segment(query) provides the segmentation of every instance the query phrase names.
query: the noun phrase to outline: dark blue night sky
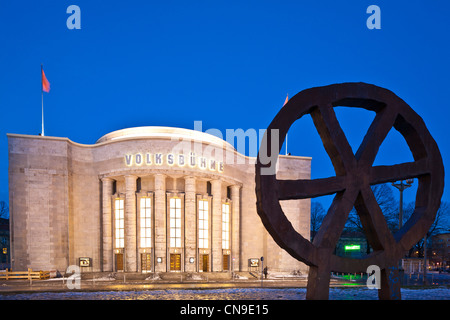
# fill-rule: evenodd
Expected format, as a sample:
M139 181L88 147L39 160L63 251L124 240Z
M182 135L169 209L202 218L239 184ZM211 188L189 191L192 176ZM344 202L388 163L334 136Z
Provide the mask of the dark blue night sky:
M403 99L421 116L440 147L445 166L449 164L450 146L448 141L450 104L448 100L450 67L450 2L446 1L281 1L221 1L217 0L199 1L32 1L0 1L0 38L1 50L0 105L2 117L0 133L0 200L8 200L8 150L6 133L38 135L41 131L41 62L51 86L50 93L44 93L45 117L45 135L66 137L78 143L91 144L108 132L128 127L159 125L194 129L194 121L202 121L203 131L215 127L225 134L226 129L265 129L283 104L287 94L291 97L305 88L343 82L366 82L390 89ZM327 177L335 174L310 118L302 118L289 131L288 152L294 155L312 156L312 177ZM353 147L357 148L374 116L369 111L340 108L337 115ZM381 149L375 164L386 164L410 161L412 157L402 137L396 132L391 132ZM69 30L66 25L68 5L77 4L81 10L81 29ZM381 10L381 29L369 30L366 25L368 5L377 4ZM406 201L412 201L415 192L412 188L405 192ZM450 200L450 194L446 189L443 200Z

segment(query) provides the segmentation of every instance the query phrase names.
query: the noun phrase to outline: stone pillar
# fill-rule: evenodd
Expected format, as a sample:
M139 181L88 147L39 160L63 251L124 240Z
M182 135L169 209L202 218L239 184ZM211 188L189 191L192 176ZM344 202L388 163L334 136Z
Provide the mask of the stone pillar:
M216 179L211 181L211 191L213 199L212 202L212 251L212 259L211 259L213 272L218 272L223 270L222 259L223 259L222 246L222 192L221 188L222 186L221 181Z
M232 271L240 271L240 210L240 186L234 184L231 188L232 207L231 214L231 245Z
M125 272L138 272L137 265L137 247L136 224L136 184L137 176L127 175L125 178L125 228Z
M112 189L114 180L110 178L102 178L102 209L103 231L103 237L102 241L103 249L103 255L102 272L113 271L113 249L112 226L112 200L111 198L113 190Z
M154 212L155 216L155 225L154 229L155 239L154 257L155 261L155 272L166 272L167 259L166 254L167 254L166 239L166 179L165 175L161 174L155 174L155 189L154 198L155 208ZM157 258L162 258L162 261L158 263Z
M195 187L196 181L194 177L186 177L185 180L185 272L196 272L197 258L196 252L197 246L196 247L197 242L196 205L196 194L195 196L196 189ZM194 263L189 262L190 258L194 258Z

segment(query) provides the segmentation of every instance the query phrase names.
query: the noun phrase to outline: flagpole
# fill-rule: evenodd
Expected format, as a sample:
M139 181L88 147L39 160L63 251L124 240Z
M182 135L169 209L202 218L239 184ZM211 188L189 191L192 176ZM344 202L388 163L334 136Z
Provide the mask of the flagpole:
M288 133L286 133L286 139L285 146L286 150L285 151L285 155L288 155L287 149L288 139ZM288 101L288 93L285 100L285 101L283 105L283 107L285 106Z
M42 78L43 70L43 66L41 63L41 93L42 109L42 129L41 136L44 136L44 112L43 95L43 76Z
M286 147L285 155L288 155L287 150L288 138L288 134L286 134L286 145L285 143Z

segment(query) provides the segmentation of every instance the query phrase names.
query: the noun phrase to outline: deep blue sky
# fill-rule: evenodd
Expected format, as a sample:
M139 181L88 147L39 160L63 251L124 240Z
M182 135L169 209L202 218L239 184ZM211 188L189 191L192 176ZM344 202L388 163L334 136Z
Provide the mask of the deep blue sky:
M183 127L193 129L195 120L203 120L203 129L216 128L225 133L226 129L265 129L282 105L287 94L291 96L306 88L350 81L363 81L390 89L406 101L424 120L439 145L446 167L450 158L450 145L448 141L449 115L450 36L449 1L313 1L249 1L245 0L165 1L0 1L0 105L2 117L0 132L0 200L8 198L8 150L6 133L39 134L41 130L41 94L40 66L42 62L52 90L44 96L46 136L67 137L78 143L92 144L105 133L128 127L154 125ZM312 156L312 178L333 175L332 168L310 120L301 118L290 131L288 149L294 155ZM357 147L373 117L368 111L358 112L342 108L337 113L352 145ZM412 159L404 141L394 132L382 147L376 163L389 164ZM77 4L81 10L81 30L69 30L66 26L67 6ZM381 30L368 30L366 8L373 3L381 8ZM406 201L411 200L414 192L407 190ZM444 200L450 200L449 190L444 193Z

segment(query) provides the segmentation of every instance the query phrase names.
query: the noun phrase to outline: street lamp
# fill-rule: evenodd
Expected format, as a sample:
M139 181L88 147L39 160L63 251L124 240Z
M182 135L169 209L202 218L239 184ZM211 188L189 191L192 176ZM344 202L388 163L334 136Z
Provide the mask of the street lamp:
M403 223L403 191L408 188L411 187L414 180L412 179L407 179L405 183L401 179L400 183L392 183L392 186L396 187L400 192L400 197L399 216L399 231L402 227ZM399 264L399 271L403 270L402 263L402 259L400 259ZM403 279L403 275L402 278L400 279Z
M399 217L399 229L401 229L403 224L403 191L408 188L411 187L414 180L412 179L407 179L405 183L404 184L403 180L398 183L392 183L392 186L396 187L400 192L400 198Z

